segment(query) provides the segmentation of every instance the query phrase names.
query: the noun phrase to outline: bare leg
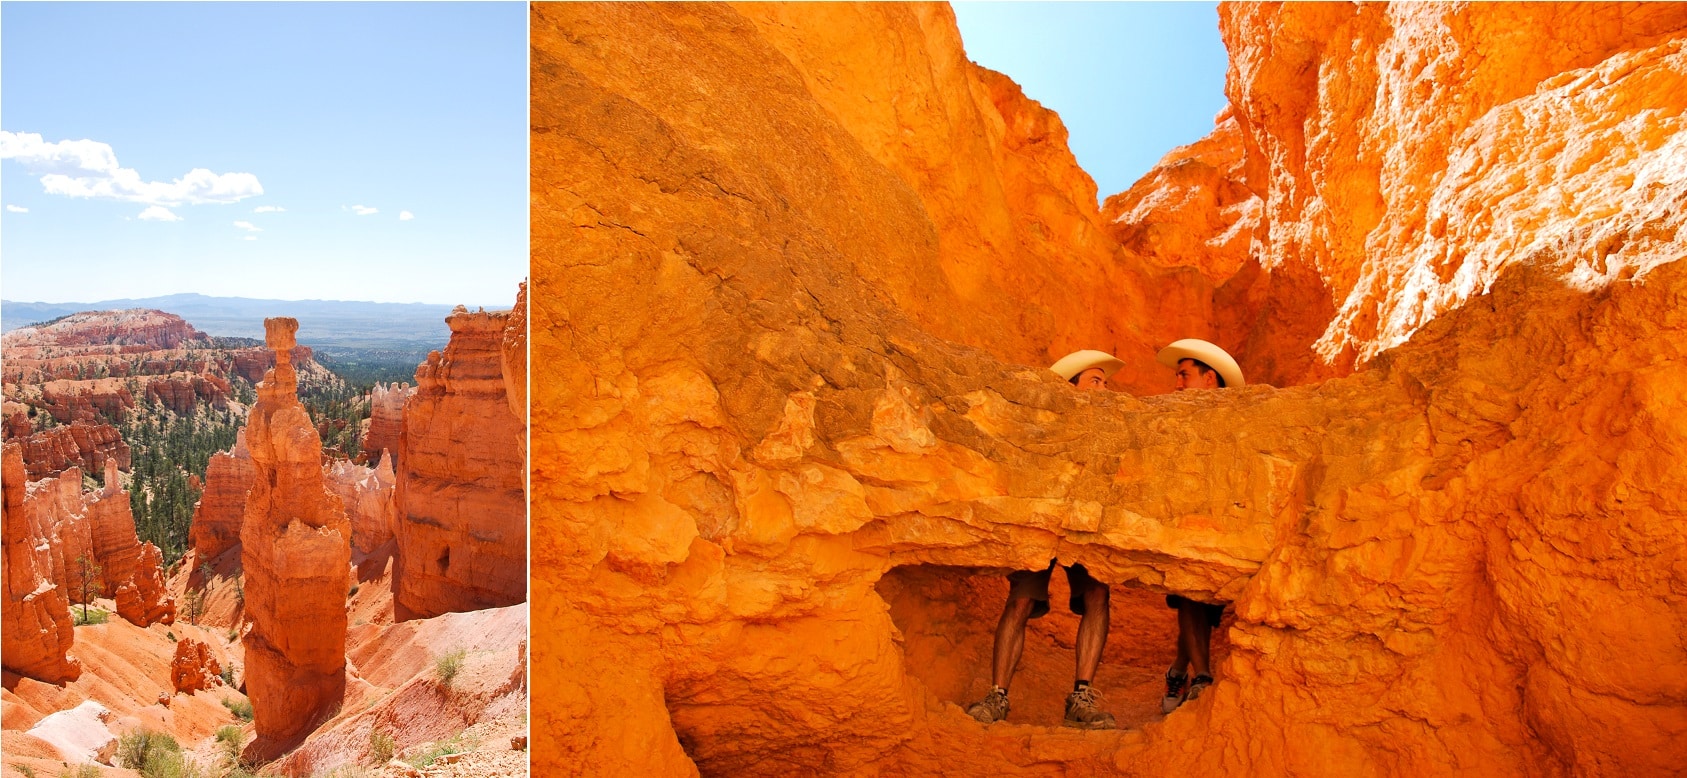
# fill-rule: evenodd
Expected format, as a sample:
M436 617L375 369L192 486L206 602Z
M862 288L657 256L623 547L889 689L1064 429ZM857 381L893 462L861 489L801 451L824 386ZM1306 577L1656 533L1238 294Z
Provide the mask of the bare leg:
M1171 669L1172 673L1183 673L1197 654L1196 639L1198 630L1195 620L1200 617L1198 613L1199 606L1191 602L1183 601L1178 606L1179 636L1177 646L1177 656ZM1205 661L1205 651L1200 652L1202 667ZM1198 665L1196 673L1203 672Z
M1209 657L1211 632L1213 626L1209 619L1208 606L1190 603L1185 606L1193 614L1194 630L1191 657L1193 675L1210 675Z
M1033 599L1009 597L995 634L993 665L993 684L1004 689L1008 689L1023 650L1026 627L1034 603Z
M1093 680L1101 660L1110 624L1110 588L1096 581L1083 594L1085 612L1081 618L1077 635L1075 680L1088 682Z

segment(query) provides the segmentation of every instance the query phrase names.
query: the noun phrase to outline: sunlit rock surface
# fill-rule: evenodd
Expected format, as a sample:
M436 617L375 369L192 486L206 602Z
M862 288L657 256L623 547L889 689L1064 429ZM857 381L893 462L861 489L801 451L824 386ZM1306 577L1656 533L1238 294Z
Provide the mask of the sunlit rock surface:
M248 749L248 757L267 760L292 746L338 711L346 686L347 592L350 584L351 528L342 501L325 487L320 439L297 395L297 377L290 356L298 324L291 317L265 320L266 342L278 357L260 387L244 434L255 473L240 531L244 574L244 613L251 626L244 636L246 690L252 702L257 738Z
M524 419L513 413L506 379L504 341L512 311L470 312L460 307L446 319L452 334L444 353L434 351L416 371L417 387L404 408L404 424L397 459L394 591L395 615L399 621L516 604L527 600Z
M384 453L396 456L403 425L403 407L415 390L407 383L388 384L377 383L370 392L371 413L365 433L361 441L359 459L366 462L378 462Z
M0 649L5 671L52 683L60 683L80 677L81 664L68 654L75 640L66 597L53 581L52 527L37 526L25 508L26 479L20 446L10 442L3 446L4 533L3 568L0 579L4 584L4 626Z
M534 569L534 769L612 774L1665 774L1677 769L1687 706L1687 526L1680 507L1687 451L1687 275L1679 219L1678 119L1681 90L1670 8L1252 6L1222 11L1247 187L1264 197L1263 236L1239 271L1268 279L1248 299L1265 311L1285 267L1311 273L1295 295L1326 285L1324 317L1231 317L1230 331L1292 379L1329 366L1308 356L1326 328L1348 357L1378 355L1358 373L1312 385L1145 397L1076 393L1047 372L1025 335L1055 332L1003 324L1013 295L964 297L950 278L1014 277L1018 264L968 277L947 209L907 171L993 179L966 144L994 153L983 131L928 121L951 22L942 8L539 6L533 7ZM1040 566L1056 553L1114 584L1233 603L1212 690L1202 700L1120 732L1062 731L1053 718L982 727L961 712L955 666L929 671L927 641L900 631L953 623L954 569L985 575ZM1437 301L1411 326L1352 327L1348 294L1371 275L1389 282L1361 296L1380 311L1399 307L1415 229L1370 231L1394 214L1429 210L1438 186L1473 207L1503 181L1531 222L1499 209L1444 232L1469 256L1503 233L1530 246L1553 235L1557 253L1506 252L1481 283ZM1092 307L1121 331L1150 332L1168 299L1116 284ZM1442 122L1431 134L1320 108L1326 97ZM1387 150L1406 173L1366 188L1343 175L1373 148ZM1607 267L1634 267L1587 283L1597 237L1617 230ZM1625 152L1557 169L1590 134ZM1471 152L1471 187L1428 173ZM936 581L926 612L905 582ZM1380 82L1424 92L1377 102ZM949 661L989 655L977 642L956 645ZM1536 100L1539 112L1506 119L1514 100ZM1057 232L1080 257L1085 232ZM874 63L871 80L853 75L858 55ZM1266 144L1293 125L1318 132Z
M229 451L213 453L208 461L203 489L190 526L190 545L200 560L211 560L240 543L242 522L246 508L247 496L256 474L246 440L247 429L243 427L237 431L236 441Z

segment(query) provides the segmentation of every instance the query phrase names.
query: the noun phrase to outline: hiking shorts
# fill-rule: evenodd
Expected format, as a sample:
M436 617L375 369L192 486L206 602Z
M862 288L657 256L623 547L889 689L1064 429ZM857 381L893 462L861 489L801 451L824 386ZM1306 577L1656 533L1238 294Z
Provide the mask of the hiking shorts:
M1017 571L1006 576L1010 583L1009 599L1026 598L1033 600L1033 606L1030 618L1035 619L1047 614L1049 610L1049 586L1057 560L1051 560L1049 567L1041 571ZM1106 586L1089 575L1086 568L1081 563L1064 567L1070 589L1069 608L1073 614L1083 615L1085 611L1083 594L1093 586Z
M1182 603L1190 603L1201 606L1205 609L1209 624L1216 627L1220 623L1225 606L1198 602L1186 599L1178 595L1166 595L1167 606L1174 609L1179 608Z

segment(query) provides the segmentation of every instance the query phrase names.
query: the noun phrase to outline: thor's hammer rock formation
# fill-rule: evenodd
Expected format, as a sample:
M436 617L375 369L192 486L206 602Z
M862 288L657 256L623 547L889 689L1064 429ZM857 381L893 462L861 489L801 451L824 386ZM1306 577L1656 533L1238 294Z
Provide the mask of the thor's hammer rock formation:
M241 527L242 561L245 573L245 612L252 625L243 642L246 664L245 677L258 737L248 753L263 759L295 744L340 707L346 684L347 591L350 581L351 527L341 500L324 487L321 440L297 396L297 377L291 360L298 323L292 318L265 319L266 343L275 353L276 365L265 374L246 429L246 441L255 474Z

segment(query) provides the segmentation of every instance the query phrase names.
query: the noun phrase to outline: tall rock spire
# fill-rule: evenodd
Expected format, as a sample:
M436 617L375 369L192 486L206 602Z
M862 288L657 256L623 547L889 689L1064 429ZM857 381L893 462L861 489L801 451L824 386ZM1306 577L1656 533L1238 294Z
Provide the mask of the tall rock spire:
M266 373L250 415L246 440L255 473L241 529L242 557L246 578L245 607L252 626L244 641L247 685L258 736L248 757L269 758L299 742L339 707L345 690L346 594L349 584L351 528L341 500L324 488L321 439L297 396L297 377L291 358L298 322L290 317L265 319L266 343L276 354L276 365Z

